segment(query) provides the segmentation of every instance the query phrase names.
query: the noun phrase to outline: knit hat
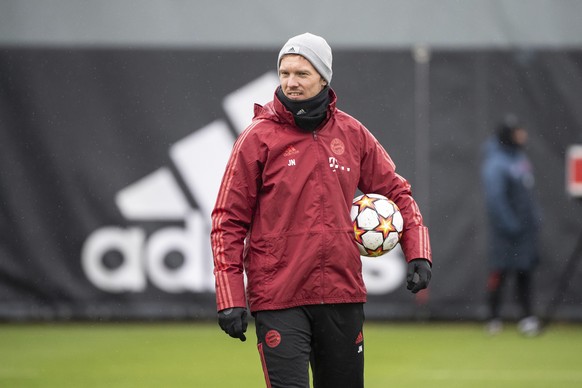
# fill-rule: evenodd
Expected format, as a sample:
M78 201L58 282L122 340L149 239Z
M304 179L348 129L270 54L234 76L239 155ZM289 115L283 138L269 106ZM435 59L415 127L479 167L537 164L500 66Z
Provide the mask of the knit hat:
M497 136L500 143L505 145L512 146L518 146L515 142L513 137L516 130L522 127L517 116L513 114L506 114L502 121L498 126L497 131Z
M279 54L277 64L277 70L279 70L280 63L283 56L287 54L297 54L302 56L307 59L327 82L329 84L332 78L332 50L324 38L310 33L306 33L290 38L284 45Z

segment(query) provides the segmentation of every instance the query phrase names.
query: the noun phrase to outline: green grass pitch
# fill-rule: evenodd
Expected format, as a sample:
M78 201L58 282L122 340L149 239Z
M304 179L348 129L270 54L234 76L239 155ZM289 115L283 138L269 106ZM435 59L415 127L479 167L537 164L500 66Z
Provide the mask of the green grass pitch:
M193 387L198 388L265 387L255 342L254 327L249 327L249 339L244 343L230 338L213 323L175 323L139 324L85 323L81 324L0 324L0 387L80 387L84 388L149 387ZM480 387L540 388L562 386L582 386L582 325L556 325L537 338L520 337L513 325L508 325L503 333L495 337L488 337L480 324L456 324L432 323L420 324L368 322L365 327L366 388L429 386L433 388Z

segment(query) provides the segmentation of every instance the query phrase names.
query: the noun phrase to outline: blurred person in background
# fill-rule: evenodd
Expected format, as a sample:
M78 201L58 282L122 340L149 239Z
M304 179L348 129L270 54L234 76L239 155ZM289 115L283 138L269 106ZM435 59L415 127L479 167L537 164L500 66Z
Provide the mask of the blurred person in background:
M396 173L394 164L385 149L361 123L336 107L337 96L329 86L332 78L332 51L324 38L308 33L292 37L279 52L277 67L280 83L271 102L263 106L256 105L253 122L237 139L225 171L212 217L212 240L219 326L230 336L244 341L247 327L247 304L255 320L258 347L267 386L274 388L309 388L309 364L311 368L314 388L360 388L364 386L364 303L367 299L359 250L356 246L349 211L356 191L381 194L393 200L401 210L405 223L400 243L408 263L407 288L415 293L428 286L431 275L431 253L428 232L407 181ZM245 289L245 273L248 281Z
M538 245L538 233L541 215L540 208L534 193L534 177L532 165L524 149L529 135L514 115L507 115L497 129L495 133L484 145L484 158L482 164L481 173L489 224L489 240L488 244L489 268L487 287L488 320L485 328L491 334L498 334L503 328L503 322L500 313L505 285L512 274L515 279L515 290L521 313L518 328L524 335L533 336L540 332L540 322L532 310L533 272L539 260Z

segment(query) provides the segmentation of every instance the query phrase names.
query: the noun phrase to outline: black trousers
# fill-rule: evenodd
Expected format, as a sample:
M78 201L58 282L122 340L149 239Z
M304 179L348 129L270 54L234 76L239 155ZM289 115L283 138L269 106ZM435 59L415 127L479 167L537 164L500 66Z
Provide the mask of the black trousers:
M500 313L504 289L509 276L512 271L508 270L495 270L490 272L487 285L489 310L489 318L492 319L500 318ZM532 315L532 305L531 301L532 293L532 270L515 270L516 290L517 299L521 309L522 318Z
M363 329L364 315L362 302L354 304L329 304L302 306L283 310L263 311L255 313L257 340L267 388L309 388L309 364L312 371L314 388L364 388L364 352Z

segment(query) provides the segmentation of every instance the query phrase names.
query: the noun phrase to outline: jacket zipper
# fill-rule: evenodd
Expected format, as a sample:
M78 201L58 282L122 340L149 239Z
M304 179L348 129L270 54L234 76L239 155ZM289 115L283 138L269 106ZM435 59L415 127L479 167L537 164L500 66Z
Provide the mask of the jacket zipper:
M323 246L324 243L323 240L325 238L323 232L320 238L322 239L321 244L319 248L319 252L321 277L321 282L322 296L320 304L325 304L324 295L325 280L323 278L323 274L325 273L324 262L324 256L325 254ZM317 165L320 176L320 179L323 179L323 172L321 169L321 161L319 153L320 151L318 147L317 155L318 161ZM321 214L322 220L324 217L324 205L323 192L320 193L321 198L320 200L321 210ZM314 141L317 141L318 139L317 131L315 129L312 133Z

